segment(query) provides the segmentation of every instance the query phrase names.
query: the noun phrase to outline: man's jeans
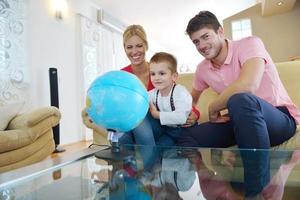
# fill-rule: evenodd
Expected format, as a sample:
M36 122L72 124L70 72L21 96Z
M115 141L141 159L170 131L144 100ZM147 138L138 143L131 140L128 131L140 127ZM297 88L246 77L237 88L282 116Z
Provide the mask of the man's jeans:
M286 107L275 107L262 99L250 93L239 93L230 97L227 104L230 120L229 122L223 123L216 123L206 122L183 130L183 132L179 138L179 144L182 146L186 146L220 148L228 147L235 145L242 149L268 149L272 146L279 145L293 136L296 130L296 125L295 121L288 111ZM269 155L268 151L241 151L241 155L243 160L244 170L244 177L246 196L253 196L260 192L266 184L268 184L270 178L269 165Z

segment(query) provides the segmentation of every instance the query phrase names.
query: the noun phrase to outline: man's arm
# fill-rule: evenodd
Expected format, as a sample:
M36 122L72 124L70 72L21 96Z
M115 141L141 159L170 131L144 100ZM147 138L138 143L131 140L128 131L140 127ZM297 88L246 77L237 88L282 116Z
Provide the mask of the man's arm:
M191 92L192 100L192 105L195 106L197 105L199 99L201 94L202 94L202 91L199 91L193 88Z
M264 71L265 66L265 62L263 58L252 58L248 60L243 64L241 72L238 79L235 81L229 86L219 95L217 99L210 104L208 110L209 118L211 122L218 122L218 118L220 117L220 111L225 109L227 104L228 99L234 94L238 93L247 92L253 93L259 88L262 78Z

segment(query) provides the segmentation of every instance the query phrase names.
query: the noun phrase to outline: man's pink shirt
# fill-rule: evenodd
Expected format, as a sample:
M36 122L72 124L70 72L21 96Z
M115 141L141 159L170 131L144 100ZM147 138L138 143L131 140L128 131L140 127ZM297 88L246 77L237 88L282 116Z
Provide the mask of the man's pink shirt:
M218 69L214 68L210 60L204 59L197 67L196 74L193 87L198 91L202 91L209 87L210 87L219 94L223 92L227 87L239 77L243 65L248 59L255 58L263 58L265 61L265 68L259 89L255 93L255 95L265 100L274 106L286 106L298 124L300 124L300 111L290 98L279 77L277 70L270 56L266 50L262 42L259 38L251 36L240 40L234 41L227 40L228 44L228 55L223 65Z

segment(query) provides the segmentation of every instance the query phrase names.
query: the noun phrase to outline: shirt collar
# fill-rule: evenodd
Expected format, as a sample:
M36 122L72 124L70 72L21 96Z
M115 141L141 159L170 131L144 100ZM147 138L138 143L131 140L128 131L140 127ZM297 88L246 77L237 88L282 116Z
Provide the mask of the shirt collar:
M227 56L224 63L221 67L225 65L226 65L230 64L232 59L233 53L232 41L228 39L225 39L227 43L228 47L228 51ZM209 65L210 69L214 70L218 70L217 68L213 67L213 65L211 61L209 61L210 65L210 67Z
M228 51L227 56L224 63L225 64L227 65L230 64L232 59L233 53L232 41L228 39L226 39L228 46Z

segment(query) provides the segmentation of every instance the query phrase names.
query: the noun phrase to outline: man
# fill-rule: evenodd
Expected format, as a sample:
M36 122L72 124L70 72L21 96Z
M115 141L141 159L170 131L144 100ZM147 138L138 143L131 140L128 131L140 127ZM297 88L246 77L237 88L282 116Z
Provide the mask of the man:
M272 146L280 144L292 137L295 133L296 129L296 123L300 123L300 114L298 108L293 104L284 87L279 77L275 66L271 58L260 39L256 37L249 37L236 41L231 41L225 38L223 30L215 15L208 11L202 11L189 21L186 31L199 52L205 59L198 65L192 90L193 104L197 104L202 92L209 87L218 93L218 97L208 106L209 122L197 125L184 130L179 139L179 144L183 146L212 147L228 147L237 144L239 148L254 149L268 149ZM264 151L255 154L243 151L241 151L245 172L246 196L252 197L258 194L269 181L269 173L268 152ZM221 110L228 109L228 115L222 117ZM193 119L192 117L187 121L192 125ZM255 162L253 162L253 156L255 156ZM261 167L259 171L257 167Z

